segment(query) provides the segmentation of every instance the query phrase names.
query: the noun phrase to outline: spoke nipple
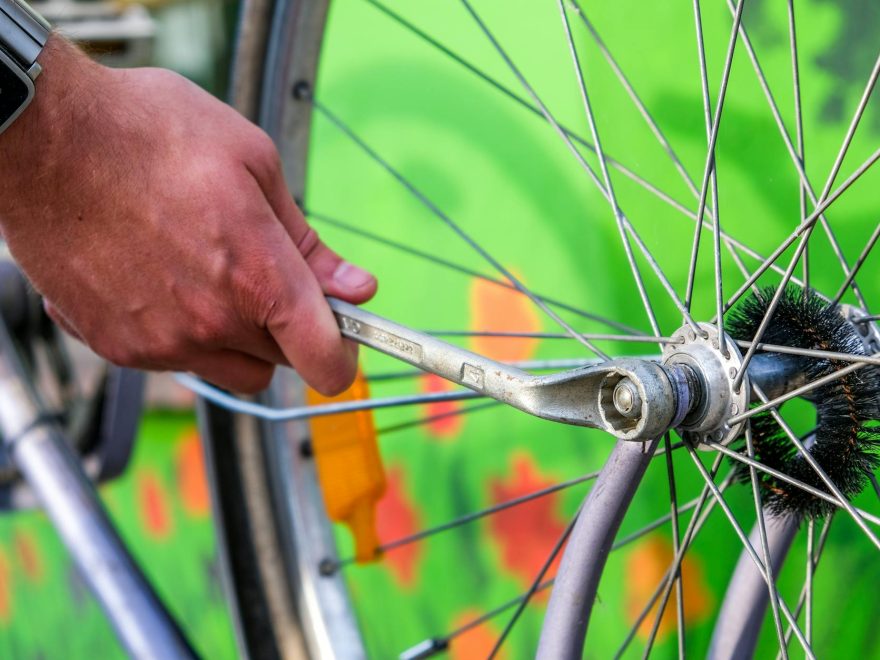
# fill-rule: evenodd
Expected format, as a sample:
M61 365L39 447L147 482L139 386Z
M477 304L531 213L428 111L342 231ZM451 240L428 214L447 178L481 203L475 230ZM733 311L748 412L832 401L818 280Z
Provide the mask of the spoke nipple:
M623 378L616 386L613 393L613 402L616 409L623 416L629 418L637 418L640 416L642 407L642 400L634 383L629 378Z
M293 98L297 100L311 100L312 96L311 91L311 86L308 81L299 81L294 84L292 91Z
M338 562L330 558L325 558L321 560L319 567L319 573L323 576L328 577L334 575L338 570L339 566Z
M399 656L400 660L420 660L431 657L448 649L449 642L448 638L433 638L425 640L405 651Z

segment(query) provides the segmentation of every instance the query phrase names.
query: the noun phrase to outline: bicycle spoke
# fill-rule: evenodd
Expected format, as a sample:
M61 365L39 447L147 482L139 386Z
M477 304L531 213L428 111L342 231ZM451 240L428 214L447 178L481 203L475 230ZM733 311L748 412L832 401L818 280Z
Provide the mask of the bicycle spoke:
M814 206L818 206L828 193L838 173L854 134L864 112L868 99L880 73L880 56L876 61L864 91L828 178L822 193L817 200L801 161L792 145L790 137L751 43L744 25L740 25L740 31L743 42L779 130L805 190ZM849 267L837 241L824 215L820 215L820 222L826 233L845 275L849 275ZM867 308L861 293L853 283L853 289L862 307ZM727 0L728 8L733 12L732 0Z
M377 0L364 0L390 18L474 74L482 80L536 116L546 119L539 108L517 95L508 88L475 66L457 53L428 34ZM606 162L659 199L695 221L697 217L695 212L685 207L679 202L625 166L608 154L606 154ZM767 259L722 231L721 235L729 251L734 255L736 247L762 263ZM584 138L563 125L558 125L570 139L595 153L595 147ZM713 210L707 206L705 216L713 218ZM781 273L782 269L771 263L769 267ZM704 219L703 226L712 229L713 225ZM698 191L694 196L699 197Z
M818 201L812 202L818 206L825 201L830 192L851 143L877 79L880 74L880 56L878 58L870 78L856 111L853 117ZM760 342L790 279L799 259L806 247L815 225L812 225L805 233L792 258L781 283L777 289L754 336L753 341ZM734 381L734 389L739 388L746 373L747 367L755 352L755 347L750 347L743 359L742 365ZM838 256L848 278L850 273L842 254L838 251ZM868 309L857 288L852 286L863 308ZM831 233L829 228L829 239L836 244ZM850 280L850 284L854 285L854 276ZM798 160L800 171L804 169ZM825 218L820 214L820 220ZM781 131L785 127L780 125Z
M817 475L826 485L842 506L866 535L876 548L880 551L880 541L867 525L864 518L846 498L841 492L835 483L830 479L825 471L790 428L776 408L770 408L770 412L785 434ZM764 403L768 402L767 397L757 384L752 384L753 390Z
M756 513L756 524L758 528L764 564L772 578L773 570L766 530L763 507L756 468L749 464L749 473ZM783 658L787 660L788 656L787 647L784 641L782 626L779 611L779 601L776 589L768 583L768 589L774 623L780 647L783 653ZM748 457L754 459L755 454L752 435L751 422L747 422L745 426L745 438ZM804 638L809 642L809 635Z
M664 445L666 449L666 456L667 478L669 486L672 529L673 551L677 555L680 549L679 514L672 455L669 449L671 444L668 431L664 436ZM680 660L685 658L685 629L683 580L680 568L674 574L676 597L676 612L678 655Z
M569 50L586 116L595 147L605 188L624 247L628 262L655 335L661 334L656 316L648 296L630 244L626 234L623 217L608 170L597 127L590 102L581 65L571 31L569 20L562 0L557 0L558 7L561 17Z
M641 538L660 527L672 519L672 514L670 513L656 519L652 522L620 539L615 541L610 550L616 550ZM699 497L691 500L677 509L679 515L695 508L699 501ZM723 491L732 484L735 476L731 472L722 482L719 487ZM683 442L679 442L672 445L672 450L678 449L683 447Z
M620 658L634 638L638 630L661 596L662 591L673 572L676 563L673 559L673 565L669 566L646 604L635 620L621 646L615 653L615 659ZM688 528L685 533L685 538L682 542L683 545L688 537L688 531L693 527L690 537L691 543L703 527L715 505L714 501L709 501L705 509L702 508L708 496L708 489L704 488L703 493L693 501L698 511L693 515L699 517L694 525L692 518ZM726 478L721 487L722 491L732 482L732 474ZM683 554L686 549L680 546L678 554Z
M770 401L763 399L764 403L749 409L729 419L728 423L735 424L768 410L772 410L788 400L798 397L826 384L834 381L865 366L869 362L859 361L788 392ZM870 357L873 359L880 358L880 352ZM757 388L757 384L752 383L753 388Z
M603 56L653 134L672 162L685 183L694 195L698 195L698 191L692 179L654 118L624 73L597 31L584 12L583 8L577 0L569 0L571 9L579 18L590 34Z
M710 177L712 204L715 214L713 225L713 251L716 283L716 305L717 327L719 336L723 336L723 314L721 309L724 301L723 292L720 253L720 221L719 198L717 180L717 170L713 165ZM711 102L710 95L701 16L699 0L693 0L697 45L707 138L707 146L712 147L711 143L713 130ZM689 279L686 303L689 306L693 288L693 280ZM723 344L722 352L727 358L727 345Z
M615 215L618 220L618 225L624 224L627 232L620 231L628 261L653 328L655 336L661 334L653 316L641 278L632 253L632 249L626 234L628 232L634 238L666 290L677 305L681 304L667 279L650 253L646 249L629 221L622 217L609 192L572 142L543 102L477 13L468 0L461 0L462 4L507 66L539 108L541 112L553 129L562 139L566 146L600 191L616 211ZM688 315L686 317L696 330L700 329Z
M880 359L876 356L811 349L772 344L758 343L757 350L764 352L768 352L809 357L813 357L818 359L833 360L866 364L880 365ZM752 346L753 342L742 340L734 340L737 345L744 348L748 348Z
M449 645L455 638L476 627L498 616L526 599L527 592L517 596L470 620L441 637L434 637L417 644L400 654L400 660L418 660L431 657L448 649ZM543 582L534 590L534 595L551 587L556 582L554 577Z
M512 290L516 290L509 282L489 276L470 268L377 234L325 214L303 209L304 213L312 220L323 222L344 231L436 264L442 267L484 280ZM545 295L535 293L538 298L555 307L634 335L648 336L643 332L626 325L586 311ZM745 278L749 278L750 274L737 253L738 250L764 264L766 258L732 237L722 232L722 237ZM780 274L784 273L783 269L772 263L768 267ZM694 221L696 214L682 207L683 212ZM704 219L704 227L713 229L713 224ZM793 282L802 285L799 279L792 278ZM757 286L753 281L751 287L757 291Z
M776 594L780 610L792 627L807 656L815 660L815 656L783 599L780 598L772 574L772 566L766 566L758 556L748 537L738 522L709 474L697 455L693 447L686 445L689 454L702 477L711 491L713 496L724 513L735 533L763 579Z
M312 220L317 220L347 232L425 260L451 270L456 271L512 290L519 291L511 284L503 280L489 276L457 263L368 231L356 226L320 213L303 209L304 214ZM548 304L588 319L593 320L633 335L644 335L643 332L626 325L586 311L550 297L535 293L536 297Z
M364 0L385 15L430 45L435 48L519 105L537 117L546 119L539 108L521 97L477 67L447 46L431 36L377 0ZM695 221L697 217L695 211L689 209L667 194L606 153L605 158L609 165L665 203ZM721 235L729 251L734 255L736 247L762 263L765 258L744 244L722 231ZM571 140L595 153L594 145L564 125L559 123L560 127ZM709 219L713 218L713 210L707 205L706 215ZM771 269L783 273L782 269L771 263ZM704 227L712 229L711 222L703 220ZM698 198L699 194L694 187L694 197Z
M447 46L431 36L377 0L364 0L394 21L435 48L519 105L537 117L544 118L541 109L519 96L496 79L477 67ZM670 196L608 154L606 154L607 163L649 192L669 205L683 213L695 217L694 213ZM558 124L568 137L590 151L595 153L594 145L564 125ZM707 215L711 216L711 210L707 208Z
M595 471L567 481L559 483L507 501L469 513L449 521L382 544L375 549L377 554L385 553L461 526L506 510L595 479L599 476L600 471ZM334 570L350 565L356 561L353 556L334 561Z
M430 638L415 645L401 654L401 659L427 658L446 650L454 638L483 623L501 614L524 600L527 593L523 593L476 617L443 636ZM642 529L616 542L611 548L611 553L632 541L655 529L672 518L672 513L667 515ZM554 577L541 583L534 592L538 593L551 587L556 582ZM698 501L698 497L676 510L678 514L682 513L694 508ZM680 442L657 451L657 454L668 454L673 450L682 446ZM733 480L731 473L720 486L723 493ZM705 522L707 511L703 511L703 516L697 526L697 532ZM662 581L658 588L657 597L659 597L659 589L662 585Z
M687 185L698 199L699 193L693 181L686 171L663 133L613 57L581 7L575 0L571 0L571 5L591 34L600 50L659 142L671 159ZM698 2L695 2L695 14L696 18L701 72L701 78L706 114L707 138L711 138L711 104L708 94L708 85L702 36L701 21ZM743 268L728 236L721 231L718 222L709 225L716 237L724 237L726 246L742 270ZM717 173L713 167L711 178L713 190L713 210L717 203ZM716 272L720 272L720 259L716 253ZM719 309L723 300L719 300ZM806 217L803 211L801 217ZM692 219L697 220L696 214ZM800 108L798 99L798 113Z
M390 434L413 428L422 427L440 421L451 418L470 415L470 414L502 405L500 402L492 400L474 405L463 409L458 409L419 418L411 421L394 424L376 429L377 434L383 438Z
M550 125L562 139L566 146L597 187L607 201L612 202L608 192L596 174L563 130L557 121L491 32L467 0L460 1L510 70L535 102ZM654 257L628 219L620 214L628 234L632 237L668 295L695 331L702 335L703 331L694 321L673 288ZM629 258L631 247L624 233L624 247ZM637 285L641 283L641 278L635 274ZM634 261L630 260L631 269L635 266ZM655 334L660 334L659 329L655 329Z
M739 0L727 49L715 114L712 122L706 161L700 191L694 237L691 253L685 299L686 306L689 310L692 298L696 267L699 250L702 220L706 207L710 177L715 167L715 151L732 63L739 32L745 0ZM718 216L716 208L715 224L718 225Z
M417 200L436 217L446 225L499 273L505 277L515 289L526 296L549 317L569 333L578 341L598 356L606 360L612 359L586 339L579 337L572 327L529 289L509 270L505 267L456 222L436 205L414 184L383 158L344 122L313 96L307 99L316 110L345 135L399 183Z
M878 500L880 500L880 485L876 477L873 473L869 472L867 475L874 491L877 496Z
M880 235L880 223L878 223L865 246L851 270L849 275L845 279L843 283L833 298L831 303L835 304L839 303L846 290L853 282L858 272L871 252Z
M801 236L812 230L820 215L836 201L880 158L880 149L877 149L832 193L826 198L822 200L814 210L773 252L727 302L723 311L727 312L752 285L760 276L764 274L779 257L786 250ZM787 277L792 280L792 274L786 270Z
M600 471L596 471L533 492L486 508L469 513L442 524L419 531L413 534L390 541L379 546L375 551L382 553L396 549L483 518L537 499L595 479L599 476ZM625 542L627 543L657 527L669 518L662 518L636 533ZM682 443L677 443L665 448L656 450L652 459L664 455L681 447ZM353 556L334 561L336 568L353 564L355 560ZM684 511L693 506L693 501L680 510ZM622 543L611 548L616 549L626 543Z
M786 291L788 283L797 265L799 259L807 245L814 227L812 225L803 236L800 243L790 261L782 280L776 289L756 330L751 345L744 356L733 383L734 390L738 392L747 373L748 366L756 351L759 344L771 321L778 305Z
M523 593L476 617L443 636L430 638L415 645L401 654L401 658L413 659L430 657L447 649L450 643L454 638L483 623L501 614L522 601L527 594ZM623 539L617 540L610 550L612 552L643 536L671 519L671 513L663 517ZM683 445L679 442L656 451L655 455L668 454ZM551 587L555 582L555 577L542 582L534 592L537 593ZM699 500L695 499L677 509L679 514L694 508ZM725 479L720 487L723 492L733 480L733 473ZM702 521L697 528L702 527Z
M809 643L811 641L812 633L812 606L813 584L813 573L815 569L814 556L814 519L808 520L806 553L807 559L807 568L805 572L806 605L805 620L804 624L806 637Z
M833 516L829 516L825 521L814 552L808 542L808 560L807 579L802 588L794 615L798 617L806 604L805 620L806 633L808 642L811 638L812 620L812 597L813 577L824 549ZM792 633L791 629L787 627L785 637L786 647L790 642ZM812 532L807 540L811 540ZM813 520L809 521L811 528Z
M489 660L495 658L527 605L543 580L545 575L560 552L568 539L576 523L580 513L579 509L555 544L525 595L499 637L489 655Z
M637 620L614 658L619 658L634 637L643 620L653 607L659 597L660 601L643 654L644 658L649 654L661 622L671 591L674 575L680 572L681 566L685 552L690 545L698 530L698 523L707 519L711 506L706 510L706 517L702 516L702 509L709 495L709 487L704 487L698 498L698 502L691 517L682 542L659 586L646 608ZM717 456L710 471L714 478L721 463L721 457Z
M796 153L801 165L805 170L805 148L803 130L803 118L801 100L800 80L794 6L793 0L788 0L787 4L789 24L789 39L792 64L792 75L797 147ZM799 189L800 221L806 218L807 209L806 205L807 199L806 187L803 181L800 181ZM810 276L809 261L809 245L805 250L803 257L803 273L802 277L804 289L809 289Z
M737 250L730 246L730 241L725 240L725 243L728 247L729 252L736 265L745 279L748 280L752 273L747 268ZM751 287L753 292L757 297L761 298L760 288L754 284Z
M747 279L751 276L742 264L737 252L738 250L756 260L769 269L780 274L784 273L783 269L775 264L775 259L771 254L770 258L764 256L722 230L721 236L730 254L737 262ZM672 205L693 221L697 220L697 213L673 202ZM714 223L709 220L702 220L703 227L714 232ZM792 276L792 281L803 287L803 281ZM750 280L745 286L747 288L755 286L754 280ZM707 207L706 216L711 219L711 215ZM827 297L816 291L819 296L827 299Z
M830 494L755 460L741 454L725 446L713 441L707 441L705 444L717 451L741 463L754 467L758 470L796 487L816 497L824 500L842 509L841 501ZM855 511L868 522L880 526L880 517L858 508L853 507Z
M572 340L572 336L562 333L532 332L463 330L421 330L426 334L441 337L472 337L558 339ZM577 333L582 337L594 341L610 341L628 343L646 343L673 344L682 343L682 340L669 337L658 337L604 334L593 333Z

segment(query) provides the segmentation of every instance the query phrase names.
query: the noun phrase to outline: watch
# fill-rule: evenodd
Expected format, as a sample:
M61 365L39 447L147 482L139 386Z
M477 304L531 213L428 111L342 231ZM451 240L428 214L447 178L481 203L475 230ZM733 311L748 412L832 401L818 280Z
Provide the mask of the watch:
M34 82L42 70L37 60L51 32L51 28L45 20L21 0L0 0L0 134L23 112L35 95Z

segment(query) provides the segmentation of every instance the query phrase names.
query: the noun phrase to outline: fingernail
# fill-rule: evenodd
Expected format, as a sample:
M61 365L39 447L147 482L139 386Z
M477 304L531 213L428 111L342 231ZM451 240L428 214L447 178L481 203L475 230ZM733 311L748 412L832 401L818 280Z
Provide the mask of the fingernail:
M333 278L336 283L342 287L348 289L360 289L369 283L374 278L370 273L350 263L343 261L337 267L334 273Z

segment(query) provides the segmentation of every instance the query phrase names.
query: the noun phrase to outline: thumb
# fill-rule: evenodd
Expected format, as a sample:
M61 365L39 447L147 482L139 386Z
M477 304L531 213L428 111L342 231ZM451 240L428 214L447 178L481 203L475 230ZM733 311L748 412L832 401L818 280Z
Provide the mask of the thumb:
M342 337L336 320L327 302L321 286L310 267L292 245L288 244L289 255L278 260L282 268L279 281L280 289L265 326L283 352L287 360L313 388L328 396L337 394L349 386L354 379L357 366L357 346Z
M377 280L371 273L345 260L323 243L313 228L309 227L297 242L297 246L316 278L324 294L340 298L354 304L360 304L372 298L377 290Z
M296 204L287 187L280 161L276 155L267 161L250 163L249 168L263 191L272 209L314 274L324 294L337 297L353 304L360 304L375 296L377 286L376 278L368 272L345 261L321 241L317 233L309 224Z

